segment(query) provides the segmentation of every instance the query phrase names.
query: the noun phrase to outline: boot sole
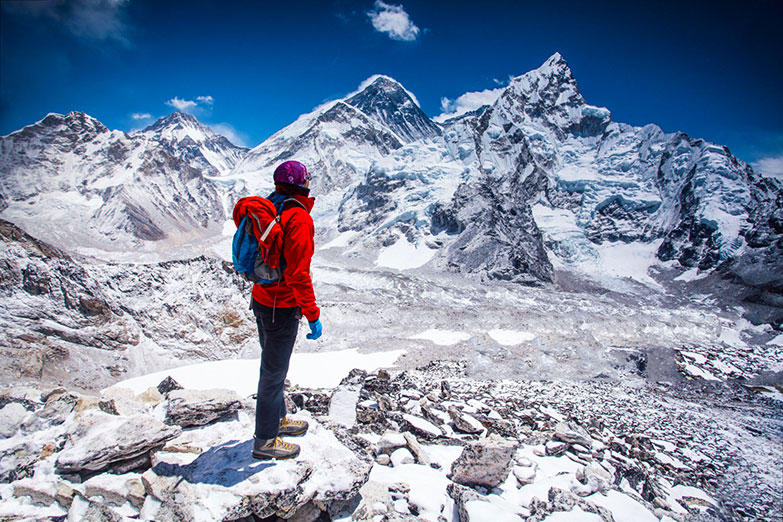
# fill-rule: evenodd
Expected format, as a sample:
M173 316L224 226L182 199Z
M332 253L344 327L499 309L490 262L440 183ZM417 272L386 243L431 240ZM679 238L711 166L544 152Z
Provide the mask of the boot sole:
M291 455L281 456L263 455L255 453L257 452L252 452L252 458L259 460L287 460L295 458L299 455L298 451Z
M296 432L290 431L291 432L283 431L284 430L279 431L278 436L298 436L303 435L307 432L307 428L303 430L297 431Z

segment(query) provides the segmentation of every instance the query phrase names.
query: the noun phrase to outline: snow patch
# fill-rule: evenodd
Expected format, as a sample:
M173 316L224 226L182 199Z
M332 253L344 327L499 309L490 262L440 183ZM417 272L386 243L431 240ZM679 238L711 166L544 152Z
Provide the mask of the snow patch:
M423 245L411 243L405 237L401 237L396 243L382 250L377 259L376 263L378 266L402 270L418 268L430 261L438 250L430 249Z
M467 340L471 337L470 334L463 332L448 330L430 329L419 334L409 337L409 339L417 339L428 340L440 346L450 346Z
M506 346L512 346L521 344L533 340L537 335L524 331L497 329L488 331L489 336L500 344Z
M227 389L236 391L240 396L247 397L256 392L260 365L260 359L239 359L203 363L175 368L121 381L109 388L129 388L137 394L157 385L169 375L187 389L201 390L210 389ZM352 369L357 368L370 372L382 367L390 367L406 351L400 350L363 354L354 349L340 351L319 353L296 353L292 355L288 379L294 384L305 387L316 388L335 388Z

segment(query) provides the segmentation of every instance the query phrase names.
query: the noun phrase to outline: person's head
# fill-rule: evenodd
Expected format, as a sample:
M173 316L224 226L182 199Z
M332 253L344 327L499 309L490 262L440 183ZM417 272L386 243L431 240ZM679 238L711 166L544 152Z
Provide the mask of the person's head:
M298 194L305 195L309 195L309 186L311 177L306 168L303 164L297 161L290 160L281 164L275 169L273 177L277 192L283 193L289 195Z

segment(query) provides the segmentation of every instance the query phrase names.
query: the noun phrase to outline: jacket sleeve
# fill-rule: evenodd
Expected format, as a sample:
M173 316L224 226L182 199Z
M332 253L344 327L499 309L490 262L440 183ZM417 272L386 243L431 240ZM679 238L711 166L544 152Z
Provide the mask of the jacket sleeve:
M284 279L287 286L292 290L294 297L308 321L312 322L318 319L320 315L320 310L317 306L310 273L311 262L314 251L314 227L312 219L306 211L296 209L291 212L291 216L285 226L285 235L283 243L283 255L286 261L286 266L284 270Z

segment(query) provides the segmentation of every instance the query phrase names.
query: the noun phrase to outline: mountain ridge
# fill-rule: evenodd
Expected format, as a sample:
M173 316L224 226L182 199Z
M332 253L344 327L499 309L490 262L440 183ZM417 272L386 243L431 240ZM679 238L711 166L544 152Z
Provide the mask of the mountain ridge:
M199 179L202 187L190 196L194 201L211 192L211 217L192 223L204 233L240 195L270 191L271 183L264 174L284 159L297 158L316 173L312 188L328 208L315 211L341 231L366 232L363 242L371 250L405 241L414 248L435 250L432 264L529 282L553 280L552 262L573 264L596 258L604 243L660 240L658 259L709 271L741 258L746 249L773 248L780 240L777 226L768 226L763 241L748 241L750 215L775 224L783 211L773 195L781 189L772 182L765 183L726 149L679 133L665 134L656 126L635 127L612 121L610 110L585 103L567 61L557 52L537 69L513 78L494 104L438 125L422 112L415 99L399 82L383 74L370 77L358 91L314 109L252 149L224 148L226 141L192 116L178 111L131 135L109 130L94 118L74 112L66 116L51 115L2 139L3 158L11 158L9 138L34 134L35 125L49 129L70 124L70 142L50 144L83 159L81 146L104 135L106 143L98 145L106 161L126 161L142 137L163 155L149 165L168 165L189 179ZM93 214L131 223L121 226L134 238L155 243L181 228L171 220L178 212L163 202L152 206L134 203L135 196L122 188L132 169L118 180L102 182L105 198L121 200L120 210ZM6 175L0 201L6 215L19 197L33 195L21 189L30 178L16 177L18 192L7 189L10 177ZM741 275L744 281L765 280L754 276L777 257L759 253L760 262ZM554 213L568 218L555 229L539 230L539 217ZM88 160L74 176L97 170ZM373 203L382 190L390 204ZM354 216L340 210L343 204L360 212ZM362 197L367 203L356 207L350 200ZM43 186L62 186L42 179Z

